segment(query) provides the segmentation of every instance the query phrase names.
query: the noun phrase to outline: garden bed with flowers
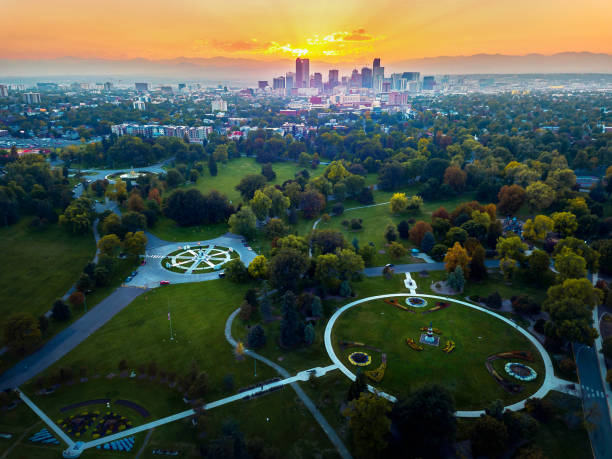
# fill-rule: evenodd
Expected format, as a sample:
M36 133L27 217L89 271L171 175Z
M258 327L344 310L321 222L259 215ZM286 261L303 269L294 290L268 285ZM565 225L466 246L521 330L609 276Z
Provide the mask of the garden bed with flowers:
M370 384L396 397L404 397L423 384L438 384L445 387L452 393L458 410L472 410L481 409L497 399L501 399L506 405L520 401L537 391L543 378L539 376L534 380L525 381L514 378L505 372L503 365L508 362L517 362L527 364L539 375L544 375L543 362L537 350L526 337L513 327L488 314L459 304L449 298L429 304L422 312L434 309L435 315L428 315L426 320L420 313L408 314L401 308L393 307L386 301L374 300L360 304L344 312L337 320L332 331L332 340L337 355L348 369L354 373L363 368ZM487 357L497 353L516 357L495 362L494 370L500 378L516 386L522 386L521 391L508 391L493 378L485 365ZM421 328L427 328L431 318L440 338L440 347L426 346L419 343L418 338ZM359 368L349 361L349 355L356 351L362 351L371 355L369 366ZM405 304L405 299L401 297L390 297L400 302ZM380 349L383 353L373 352L371 348ZM386 354L383 366L382 353Z

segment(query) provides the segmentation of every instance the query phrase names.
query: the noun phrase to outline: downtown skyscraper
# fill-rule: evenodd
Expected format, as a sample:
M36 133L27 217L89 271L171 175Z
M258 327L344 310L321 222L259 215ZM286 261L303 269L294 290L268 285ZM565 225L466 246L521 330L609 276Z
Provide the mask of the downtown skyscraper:
M310 85L309 60L310 59L304 58L296 58L296 76L295 87L300 88L308 88Z

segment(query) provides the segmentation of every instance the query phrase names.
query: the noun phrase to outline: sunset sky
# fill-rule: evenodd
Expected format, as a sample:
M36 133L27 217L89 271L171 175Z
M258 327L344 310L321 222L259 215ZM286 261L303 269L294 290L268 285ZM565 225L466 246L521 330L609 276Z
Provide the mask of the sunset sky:
M612 53L612 0L410 0L402 1L380 0L244 0L222 1L198 0L107 0L94 2L79 0L0 0L0 58L32 59L70 56L88 58L125 59L139 57L154 59L181 57L237 57L269 60L302 56L322 61L367 62L375 55L387 61L445 55L468 55L480 53L522 54L579 51Z

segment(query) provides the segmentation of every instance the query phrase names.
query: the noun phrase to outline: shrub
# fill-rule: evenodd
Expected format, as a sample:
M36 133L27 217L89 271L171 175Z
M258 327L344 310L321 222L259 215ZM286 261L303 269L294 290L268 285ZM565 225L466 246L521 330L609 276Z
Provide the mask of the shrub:
M349 282L345 280L340 284L339 292L340 296L344 297L348 297L352 294L352 290Z
M258 349L264 346L266 343L265 331L261 325L258 324L251 328L248 334L247 341L249 348Z
M542 399L536 398L529 398L525 403L526 412L539 421L544 422L552 418L556 410L554 406L550 401Z
M602 351L604 355L607 359L612 359L612 336L606 339L603 343L602 347Z
M351 219L350 224L350 228L354 230L362 229L362 220L360 217L359 219L355 218L356 219Z
M441 244L436 244L432 249L430 255L434 260L439 262L443 261L444 258L448 249L445 245Z
M485 303L488 307L496 309L500 309L502 305L502 299L500 294L496 291L486 298Z
M349 221L347 220L343 220L341 223L343 226L348 227L349 225Z
M52 312L52 316L54 320L61 321L65 321L71 318L71 311L69 306L61 299L57 299L53 305Z
M568 357L562 360L559 365L559 368L562 373L567 376L572 376L576 374L576 365L573 359L572 359Z
M534 330L539 333L542 334L544 334L544 326L546 322L544 319L541 318L537 320L534 325Z
M249 302L245 301L244 301L241 306L239 315L242 320L246 322L250 320L251 317L253 312L253 308Z
M226 263L224 269L225 274L228 280L237 283L241 283L246 282L249 278L248 270L244 264L240 259L233 259Z
M534 300L530 297L526 295L520 295L512 298L512 307L514 311L520 314L533 315L540 313L540 305Z
M342 203L335 203L332 208L332 214L336 216L342 215L344 211L344 207Z

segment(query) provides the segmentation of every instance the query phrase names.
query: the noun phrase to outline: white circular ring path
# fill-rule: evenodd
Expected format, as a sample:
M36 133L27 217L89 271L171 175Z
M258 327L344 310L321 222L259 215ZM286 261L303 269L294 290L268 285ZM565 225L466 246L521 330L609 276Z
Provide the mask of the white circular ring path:
M337 319L347 310L360 304L379 299L383 299L393 297L418 297L429 298L457 303L477 310L493 316L511 326L524 335L537 349L544 363L545 370L544 381L538 390L527 398L542 398L553 388L556 382L552 360L544 348L538 340L526 330L516 324L508 318L479 306L460 300L435 295L423 294L409 294L403 293L399 294L389 294L373 296L357 300L346 305L340 308L332 315L327 324L324 335L325 348L332 362L353 382L356 378L355 374L348 368L344 364L335 353L332 342L332 330ZM471 418L479 417L485 412L482 410L475 410L473 411L457 411L455 416ZM397 401L396 397L379 390L368 384L368 390L393 402ZM517 411L525 408L525 402L527 399L521 401L505 407L506 410Z

